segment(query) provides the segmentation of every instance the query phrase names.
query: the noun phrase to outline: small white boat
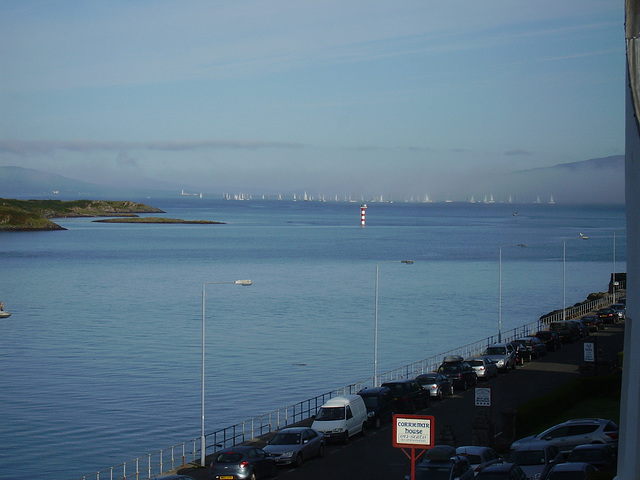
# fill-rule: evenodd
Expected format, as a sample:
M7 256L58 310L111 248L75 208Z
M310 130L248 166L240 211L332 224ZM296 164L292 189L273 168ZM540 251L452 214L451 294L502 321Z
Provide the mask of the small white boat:
M11 313L4 311L0 311L0 318L7 318L11 316Z
M586 239L590 238L582 233L579 233L581 239Z

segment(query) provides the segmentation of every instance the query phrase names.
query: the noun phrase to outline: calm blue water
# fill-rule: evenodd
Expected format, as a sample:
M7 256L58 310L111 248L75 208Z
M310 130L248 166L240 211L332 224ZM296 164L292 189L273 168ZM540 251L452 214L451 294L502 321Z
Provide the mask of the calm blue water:
M518 205L519 216L512 216L513 206L500 204L369 204L366 229L360 227L359 204L252 200L243 202L178 197L136 200L164 209L169 217L225 221L226 225L123 225L94 223L89 219L60 219L67 232L0 233L0 298L13 316L0 323L0 478L77 478L200 435L200 394L202 283L252 279L253 286L213 285L206 286L207 345L207 431L212 431L372 375L375 274L377 262L413 259L415 265L381 264L379 268L379 373L491 335L497 333L499 246L502 250L502 318L505 331L563 306L563 242L566 242L565 281L567 306L584 299L589 292L605 290L614 264L614 233L616 271L625 271L626 245L624 207L571 207L559 205ZM512 245L526 242L527 249ZM578 239L582 231L590 240Z

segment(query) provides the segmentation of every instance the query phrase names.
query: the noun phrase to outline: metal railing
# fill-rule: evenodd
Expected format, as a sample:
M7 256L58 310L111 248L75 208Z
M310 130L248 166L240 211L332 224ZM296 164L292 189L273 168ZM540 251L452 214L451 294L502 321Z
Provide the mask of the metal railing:
M206 451L213 452L247 442L258 437L301 422L310 419L327 400L338 395L353 394L374 383L373 377L351 384L225 428L206 435ZM200 438L195 438L189 441L161 450L83 477L82 480L146 479L198 461L200 457ZM413 378L419 374L436 371L445 355L457 355L467 358L480 355L488 346L497 342L497 334L486 338L421 360L378 375L378 385L387 381L406 378ZM547 327L549 323L563 319L562 311L540 317L537 321L517 327L502 334L502 342L508 342L532 334ZM606 294L601 298L576 305L565 310L564 318L569 319L578 317L616 301L612 294Z

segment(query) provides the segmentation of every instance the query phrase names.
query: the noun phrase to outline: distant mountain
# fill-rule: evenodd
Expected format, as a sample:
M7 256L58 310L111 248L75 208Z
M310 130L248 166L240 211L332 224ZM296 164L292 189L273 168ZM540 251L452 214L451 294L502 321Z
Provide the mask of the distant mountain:
M588 169L605 169L618 170L624 173L625 159L624 155L614 155L606 157L597 158L581 161L559 164L549 167L544 167L517 171L516 174L554 170L566 170L575 172Z
M0 198L51 198L56 195L67 198L77 198L81 197L94 199L107 197L116 198L145 195L153 193L172 191L177 193L178 187L162 183L157 183L147 180L143 180L135 187L119 188L82 181L55 174L48 173L38 170L14 166L0 166Z

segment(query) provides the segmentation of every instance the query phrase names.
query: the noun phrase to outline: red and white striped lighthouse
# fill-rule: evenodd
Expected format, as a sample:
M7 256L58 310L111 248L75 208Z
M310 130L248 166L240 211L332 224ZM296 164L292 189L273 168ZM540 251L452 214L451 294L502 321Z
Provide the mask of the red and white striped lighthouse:
M365 221L367 205L365 204L361 204L361 226L364 227L365 225Z

